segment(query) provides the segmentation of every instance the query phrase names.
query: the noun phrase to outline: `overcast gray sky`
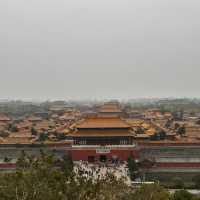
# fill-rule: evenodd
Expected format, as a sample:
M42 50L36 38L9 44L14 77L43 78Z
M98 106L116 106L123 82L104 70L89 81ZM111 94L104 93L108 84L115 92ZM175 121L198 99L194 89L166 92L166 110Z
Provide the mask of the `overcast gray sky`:
M166 97L200 97L200 22L200 0L195 0L0 0L0 98L62 99L107 98Z

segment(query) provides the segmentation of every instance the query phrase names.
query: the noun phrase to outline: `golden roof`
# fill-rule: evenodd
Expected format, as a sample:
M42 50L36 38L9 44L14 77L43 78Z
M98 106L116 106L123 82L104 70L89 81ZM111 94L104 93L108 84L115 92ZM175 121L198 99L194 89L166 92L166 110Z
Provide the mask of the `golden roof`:
M150 136L155 134L156 132L157 131L153 128L149 128L151 129L148 129L145 133Z
M150 128L150 124L144 123L143 122L142 127L146 129Z
M101 129L93 131L94 130L86 130L83 129L79 130L68 135L71 135L69 136L82 137L118 137L129 136L133 136L133 135L130 131L126 130L118 130L112 131L114 130L110 130L106 129L108 130Z
M12 120L8 117L4 115L0 115L0 121L2 121L7 122Z
M118 117L89 117L91 118L86 118L86 119L76 124L76 128L80 129L83 128L129 128L132 126L125 121Z

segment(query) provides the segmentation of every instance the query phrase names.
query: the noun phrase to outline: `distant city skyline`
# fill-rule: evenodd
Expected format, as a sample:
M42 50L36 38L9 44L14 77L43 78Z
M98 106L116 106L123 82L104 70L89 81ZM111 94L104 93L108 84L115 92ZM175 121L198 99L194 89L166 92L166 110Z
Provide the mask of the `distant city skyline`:
M200 14L199 10L200 2L193 0L177 0L159 1L137 0L133 1L129 0L120 1L108 0L95 1L89 0L82 1L44 0L27 1L21 0L1 0L0 5L0 22L1 26L0 35L0 99L44 100L71 99L79 100L84 99L119 99L179 97L200 98L199 88L200 84L200 50Z

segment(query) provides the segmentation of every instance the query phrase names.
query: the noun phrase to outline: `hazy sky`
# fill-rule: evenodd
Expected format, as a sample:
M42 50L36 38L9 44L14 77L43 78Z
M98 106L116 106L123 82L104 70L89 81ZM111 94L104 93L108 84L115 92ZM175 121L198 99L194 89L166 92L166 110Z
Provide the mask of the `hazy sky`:
M200 0L195 0L0 0L0 98L64 99L99 98L126 98L149 97L200 97Z

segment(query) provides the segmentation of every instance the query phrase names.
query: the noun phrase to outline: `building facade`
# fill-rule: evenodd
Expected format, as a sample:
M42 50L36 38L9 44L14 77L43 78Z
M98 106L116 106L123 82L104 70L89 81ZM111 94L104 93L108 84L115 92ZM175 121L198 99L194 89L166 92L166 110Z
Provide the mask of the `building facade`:
M100 161L104 161L121 160L123 161L128 159L129 155L137 156L136 146L135 146L133 134L131 130L131 126L126 122L118 116L93 116L87 118L76 125L76 129L71 134L73 139L72 152L72 159L76 161L81 160L92 162Z

